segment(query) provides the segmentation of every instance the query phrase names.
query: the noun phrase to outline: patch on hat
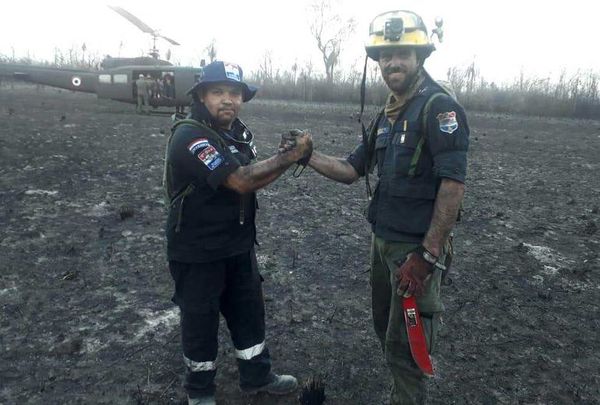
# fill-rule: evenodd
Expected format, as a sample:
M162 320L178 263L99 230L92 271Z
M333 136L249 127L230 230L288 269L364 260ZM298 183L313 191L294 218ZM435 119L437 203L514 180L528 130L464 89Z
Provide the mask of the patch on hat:
M217 150L211 145L209 145L197 155L198 159L204 163L211 171L218 167L223 161L223 158Z
M224 67L226 76L229 79L237 81L241 81L241 75L240 68L238 65L229 63L224 63Z
M436 117L439 122L440 131L451 134L458 128L458 123L456 119L456 114L454 110L449 112L439 113Z

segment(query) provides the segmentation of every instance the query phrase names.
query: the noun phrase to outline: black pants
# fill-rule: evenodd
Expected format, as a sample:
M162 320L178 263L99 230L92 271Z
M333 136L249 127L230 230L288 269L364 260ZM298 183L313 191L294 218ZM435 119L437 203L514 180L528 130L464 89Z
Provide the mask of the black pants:
M270 356L265 344L264 302L262 293L261 278L258 272L254 250L243 254L208 263L184 263L173 261L169 262L171 274L175 282L175 293L172 300L181 308L181 332L184 360L187 371L184 386L189 396L194 397L214 393L215 389L216 360L218 348L219 313L222 313L227 322L235 350L240 376L240 387L245 388L258 387L270 382L272 378Z

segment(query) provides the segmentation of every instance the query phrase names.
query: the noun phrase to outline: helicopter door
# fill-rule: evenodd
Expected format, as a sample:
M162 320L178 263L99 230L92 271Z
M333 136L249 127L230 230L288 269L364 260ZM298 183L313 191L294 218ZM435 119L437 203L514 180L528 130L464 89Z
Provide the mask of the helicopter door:
M98 97L103 98L107 98L115 100L126 101L134 100L131 81L128 73L102 73L98 75Z
M154 99L155 104L161 106L174 106L175 104L176 93L175 84L175 77L174 72L170 71L161 71L159 74L160 77L155 80L154 93L155 98Z
M168 99L176 99L175 82L175 77L174 72L168 71L166 72L162 72L161 87L162 92L162 96Z

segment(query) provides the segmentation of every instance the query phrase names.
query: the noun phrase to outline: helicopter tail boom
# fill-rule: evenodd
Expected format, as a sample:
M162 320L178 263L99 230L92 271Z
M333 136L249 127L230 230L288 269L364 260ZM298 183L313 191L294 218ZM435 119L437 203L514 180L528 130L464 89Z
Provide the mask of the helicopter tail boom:
M96 92L98 80L96 73L81 70L67 69L59 69L37 66L9 64L0 64L0 74L6 76L11 76L16 79L54 87L77 91L92 93Z

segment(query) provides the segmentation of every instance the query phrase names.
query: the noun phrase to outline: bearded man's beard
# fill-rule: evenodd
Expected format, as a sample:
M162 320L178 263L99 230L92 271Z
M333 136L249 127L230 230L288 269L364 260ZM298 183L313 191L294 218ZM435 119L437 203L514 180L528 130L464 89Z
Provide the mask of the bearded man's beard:
M406 69L396 67L385 69L384 80L390 89L395 93L399 95L403 94L410 88L417 78L419 70L419 68L409 73ZM405 77L403 81L399 84L397 80L390 79L390 75L397 72L404 73Z

